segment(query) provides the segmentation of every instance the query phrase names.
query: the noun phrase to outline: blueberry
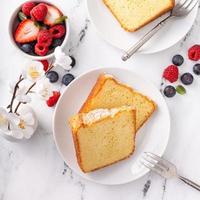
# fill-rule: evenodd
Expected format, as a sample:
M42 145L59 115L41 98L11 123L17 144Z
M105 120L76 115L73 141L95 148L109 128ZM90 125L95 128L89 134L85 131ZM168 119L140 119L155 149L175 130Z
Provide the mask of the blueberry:
M20 46L21 50L24 52L29 54L33 54L34 52L34 48L32 44L24 44Z
M63 39L57 38L59 39L54 39L51 45L51 47L56 48L57 46L61 46L61 45L63 41Z
M184 60L183 56L179 55L175 55L174 57L173 55L172 62L173 64L177 66L179 66L183 64Z
M76 61L74 57L72 56L69 57L73 60L72 61L71 65L73 68L76 64Z
M47 72L46 76L52 84L53 83L54 83L58 81L59 77L58 73L54 71L51 71Z
M164 94L165 96L170 98L175 96L176 94L176 90L173 86L169 85L170 86L166 86L164 90Z
M193 83L193 79L194 79L192 74L188 73L185 73L181 76L181 80L183 84L188 85L192 84Z
M62 79L62 83L67 86L70 82L72 82L75 78L73 75L68 73L69 74L65 74Z
M193 71L196 75L200 75L200 64L195 64L193 67Z

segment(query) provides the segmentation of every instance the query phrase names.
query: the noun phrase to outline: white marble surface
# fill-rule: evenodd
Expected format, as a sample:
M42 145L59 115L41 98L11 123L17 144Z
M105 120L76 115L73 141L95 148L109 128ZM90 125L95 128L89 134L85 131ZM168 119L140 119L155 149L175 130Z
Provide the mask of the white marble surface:
M11 200L15 199L26 200L50 200L57 199L62 200L66 199L75 200L109 200L111 199L120 200L124 199L129 200L137 199L158 200L195 200L200 198L200 193L187 186L176 179L167 181L155 174L151 173L136 181L131 183L119 186L104 186L92 183L82 179L71 171L64 163L57 152L52 135L52 121L53 109L47 108L42 101L35 99L32 104L37 113L40 123L38 130L31 140L26 143L11 143L0 137L0 200ZM61 5L69 16L72 30L71 38L66 52L70 51L77 59L77 66L71 73L78 75L87 70L96 67L102 67L109 66L129 68L146 78L151 80L160 88L160 78L163 70L170 62L171 56L179 52L186 57L188 47L196 43L200 43L200 36L199 32L200 20L200 15L199 15L190 33L180 42L173 47L163 52L151 55L138 55L131 59L125 63L120 60L121 52L115 49L102 40L96 33L94 28L88 18L85 0L54 0L57 4ZM166 99L168 105L171 113L172 122L171 137L164 157L175 163L182 174L187 176L200 183L200 136L199 132L200 106L200 77L195 77L195 81L193 85L187 87L188 94L184 96L177 95L174 99ZM0 76L0 106L6 106L9 98L8 88L8 84L11 79L17 78L21 64L25 62L25 58L18 54L9 41L7 29L9 17L16 6L23 2L22 0L9 1L5 0L1 0L0 13L1 22L0 29L0 42L1 62L0 67L1 71ZM182 67L183 71L191 71L193 62L185 62L184 66Z

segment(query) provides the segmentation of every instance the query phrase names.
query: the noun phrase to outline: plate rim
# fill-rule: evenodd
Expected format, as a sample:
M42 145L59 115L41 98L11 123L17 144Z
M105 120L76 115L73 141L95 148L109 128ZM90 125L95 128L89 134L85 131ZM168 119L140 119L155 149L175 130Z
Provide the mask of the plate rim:
M170 45L167 47L162 48L155 50L152 51L150 47L149 50L143 50L136 52L136 55L149 55L161 52L167 50L172 47L174 46L182 40L192 28L193 24L194 24L197 17L198 11L198 6L200 5L200 1L194 8L191 12L193 12L196 8L195 15L192 25L187 28L187 30L184 35L182 35L180 39L178 39L175 43ZM124 52L129 49L124 49L119 47L112 42L105 36L104 35L97 27L97 26L94 21L91 15L91 13L88 5L90 0L86 0L86 3L87 11L90 21L91 19L92 24L95 29L95 30L100 37L107 43L113 47L123 52Z
M98 67L96 68L90 69L84 72L77 76L75 80L70 83L64 90L56 105L53 115L52 127L53 129L53 137L56 147L57 150L63 161L66 162L63 153L62 153L56 138L56 133L55 126L56 128L55 121L55 120L57 113L58 108L63 97L65 92L67 91L74 82L79 80L82 77L90 73L101 70L101 71L106 70L116 70L118 69L126 71L127 73L129 72L133 74L137 77L143 80L144 78L132 70L127 68L119 67L106 67L100 68L102 67ZM144 169L144 171L140 174L132 179L118 183L105 183L104 181L100 181L93 179L88 176L84 176L76 170L72 168L68 165L69 168L77 175L84 179L92 182L97 184L110 186L117 185L121 185L125 184L130 183L139 179L146 175L150 170L148 169ZM165 141L166 144L165 145L162 150L158 154L158 156L163 156L163 155L165 152L169 142L171 131L171 119L169 109L165 100L163 96L160 94L163 100L167 113L168 122L169 124L168 129L168 133L167 138ZM159 91L153 82L149 80L145 80L145 81L157 90Z

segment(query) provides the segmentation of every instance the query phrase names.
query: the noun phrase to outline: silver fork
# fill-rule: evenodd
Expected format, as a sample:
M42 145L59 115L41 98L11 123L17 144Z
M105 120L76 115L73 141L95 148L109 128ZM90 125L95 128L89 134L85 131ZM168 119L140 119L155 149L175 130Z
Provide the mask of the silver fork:
M125 61L128 59L135 53L148 41L165 25L168 20L174 17L181 17L186 15L190 13L197 4L200 1L198 0L180 0L172 10L170 13L171 14L159 23L152 29L146 34L135 44L127 51L126 51L122 57L122 60Z
M170 162L154 154L149 152L145 152L142 160L139 161L146 167L154 172L167 179L172 178L178 178L183 181L183 182L200 191L200 185L182 176L178 175L176 166Z

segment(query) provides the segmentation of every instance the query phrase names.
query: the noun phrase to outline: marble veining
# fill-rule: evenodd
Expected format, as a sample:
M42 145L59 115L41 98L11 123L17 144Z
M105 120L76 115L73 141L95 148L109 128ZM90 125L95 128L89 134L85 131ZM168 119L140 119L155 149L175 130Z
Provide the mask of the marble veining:
M165 196L165 194L167 186L167 179L164 179L163 186L162 185L163 189L162 196L162 200L164 200Z
M53 109L48 108L36 98L33 100L32 104L37 113L40 125L36 133L31 140L26 143L11 143L0 137L0 200L11 200L15 199L26 200L50 200L57 199L64 200L68 199L73 200L108 200L112 199L119 200L143 200L194 200L199 199L200 194L177 180L166 180L152 173L150 173L140 179L128 184L117 186L105 186L89 182L80 177L69 168L62 160L58 153L53 140L51 124L52 120ZM59 0L52 0L65 8L70 20L71 33L69 42L65 50L66 53L74 56L77 61L77 65L72 71L73 75L78 75L87 70L93 67L104 66L120 66L131 69L143 77L152 80L162 91L161 78L164 67L170 64L171 58L174 54L181 53L186 59L188 47L196 43L200 43L199 24L200 26L200 13L198 16L191 30L180 42L169 49L159 53L150 55L138 55L124 63L120 58L123 53L108 44L98 36L95 29L89 19L86 7L86 0L69 0L65 1ZM198 91L200 87L200 79L196 76L194 86L187 87L187 94L183 97L178 95L173 99L166 99L171 114L172 122L171 136L168 147L164 156L176 164L180 172L200 183L200 174L199 169L200 165L199 150L200 137L198 132L199 126L196 120L200 118L200 95ZM7 30L8 21L11 13L23 0L18 0L12 1L12 4L8 4L6 0L2 0L0 11L0 16L2 20L0 31L1 57L0 89L1 93L0 104L2 106L7 105L9 96L7 87L10 80L16 79L20 71L20 65L27 60L17 53L9 41ZM191 71L193 62L186 61L182 70ZM66 88L59 83L58 87L62 89ZM59 74L66 73L62 70L59 70ZM187 127L182 125L187 123ZM196 160L192 159L196 156Z
M144 186L143 191L143 197L145 198L148 191L151 185L151 179L148 179Z

